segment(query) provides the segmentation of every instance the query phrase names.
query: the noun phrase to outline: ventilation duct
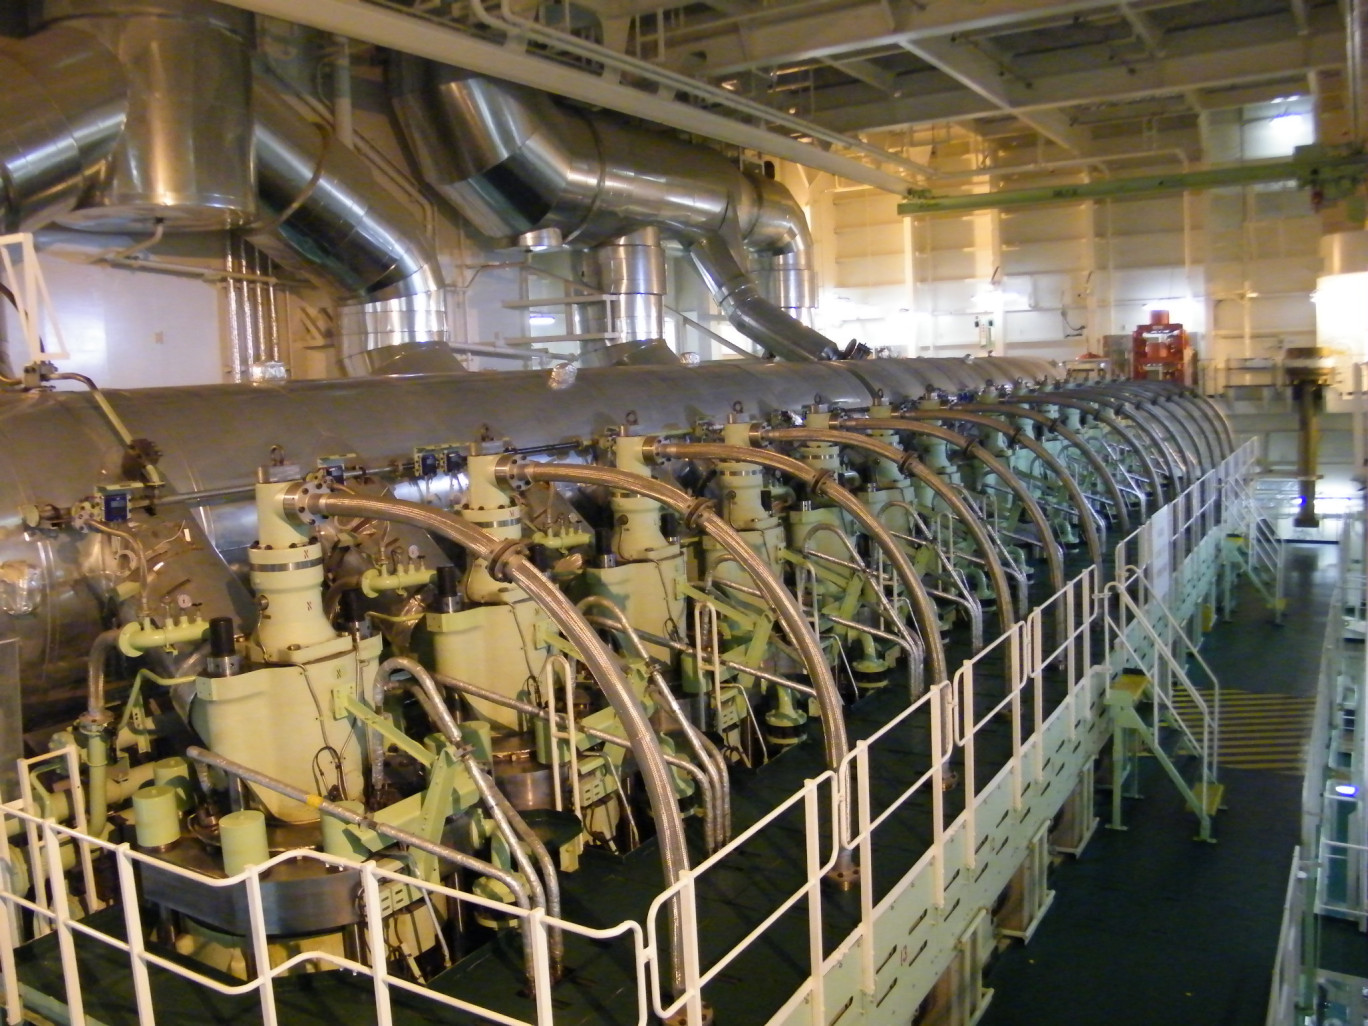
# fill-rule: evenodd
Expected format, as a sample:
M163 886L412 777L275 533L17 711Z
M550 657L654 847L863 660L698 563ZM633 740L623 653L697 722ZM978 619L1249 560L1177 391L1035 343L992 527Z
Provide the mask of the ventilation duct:
M79 207L57 218L67 226L101 232L151 232L160 221L167 230L208 230L234 228L251 221L256 215L251 114L252 75L250 50L253 22L251 14L201 0L49 0L43 7L44 22L80 29L98 39L118 59L128 84L127 117L104 171L82 197Z
M55 222L95 232L250 230L253 243L288 266L308 272L340 300L340 356L349 374L454 371L463 369L448 349L443 286L436 258L416 219L374 180L363 161L298 114L273 88L251 78L251 15L207 0L48 0L41 10L45 29L25 40L0 42L0 71L7 86L0 104L0 204L6 230L34 230Z
M802 312L811 297L810 238L800 212L781 185L737 171L720 153L586 112L557 108L546 94L408 57L398 57L394 68L393 91L400 122L426 179L482 231L493 236L558 234L565 244L592 247L651 226L682 244L707 282L716 302L736 328L775 356L792 360L833 358L835 345L780 307ZM766 298L745 268L742 255L747 247L767 258L781 297L778 305Z
M25 41L0 41L0 78L6 85L0 109L0 197L5 231L34 230L72 211L99 180L106 162L121 137L128 108L128 87L118 59L110 50L85 33L55 27Z
M404 206L376 183L362 159L301 116L271 87L259 81L255 93L256 148L260 197L266 227L253 232L251 241L279 260L319 278L346 298L338 312L342 364L350 374L458 371L463 369L449 350L443 287L437 260L419 224Z

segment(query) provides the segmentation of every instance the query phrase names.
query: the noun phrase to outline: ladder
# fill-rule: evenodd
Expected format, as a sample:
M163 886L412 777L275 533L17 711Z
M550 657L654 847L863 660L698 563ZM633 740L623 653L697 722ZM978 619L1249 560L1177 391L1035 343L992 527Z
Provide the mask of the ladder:
M1108 651L1113 653L1112 677L1107 696L1113 724L1112 799L1111 829L1124 829L1123 797L1137 797L1139 757L1145 751L1156 759L1199 821L1198 839L1211 843L1213 816L1223 807L1224 787L1218 780L1220 683L1173 614L1157 596L1142 574L1137 573L1125 582L1109 584L1102 598L1105 623L1109 636ZM1199 689L1188 674L1189 658L1208 680L1210 686ZM1193 759L1196 768L1185 775L1178 760Z

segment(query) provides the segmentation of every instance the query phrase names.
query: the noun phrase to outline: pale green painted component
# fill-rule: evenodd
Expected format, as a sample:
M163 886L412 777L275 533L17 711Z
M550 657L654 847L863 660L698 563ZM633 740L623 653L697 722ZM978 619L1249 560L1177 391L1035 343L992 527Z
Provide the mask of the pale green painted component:
M669 636L671 625L682 625L686 616L686 607L682 587L686 578L686 558L678 546L674 546L672 555L642 561L621 563L615 567L591 568L584 571L583 580L589 591L610 601L620 609L628 623L651 634ZM673 661L673 652L669 648L643 641L647 653L656 659L667 664ZM592 616L604 613L602 609L591 605L587 610Z
M371 852L358 835L352 825L325 812L321 818L322 848L325 853L351 861L363 861ZM336 803L341 807L357 814L364 814L365 809L364 803L357 801L343 801Z
M446 819L457 807L464 809L476 803L480 797L467 770L453 753L449 745L443 745L442 750L429 769L428 784L422 795L422 802L416 832L429 840L440 841ZM439 880L441 868L436 857L430 853L416 850L409 850L415 876L432 883Z
M137 842L140 847L154 849L163 848L179 839L181 831L175 790L167 786L152 785L135 792L132 799L135 821L135 830Z
M361 590L366 597L374 598L385 592L424 587L435 579L436 571L419 565L412 564L388 574L377 568L370 568L362 574L360 581Z
M409 736L393 723L392 719L382 712L378 712L366 703L352 696L348 696L345 700L344 705L346 712L370 729L380 734L390 743L426 766L431 764L435 757L424 745Z
M536 531L531 536L530 541L534 544L560 551L564 551L574 548L591 544L594 540L593 535L588 532L575 530L568 528L555 528L550 532Z
M259 809L244 809L224 816L219 820L220 836L225 874L230 877L235 876L250 866L262 864L270 859L265 816Z
M169 649L178 644L197 642L204 638L208 630L208 622L197 617L177 617L173 623L163 628L153 627L151 621L143 622L134 621L125 625L119 632L118 645L121 652L129 658L135 658L150 650L161 648Z
M460 729L463 742L471 748L477 761L487 764L492 761L492 734L490 724L486 721L476 719L463 721L460 725Z
M1318 147L1300 147L1292 160L1272 163L1238 165L1199 171L1103 180L1085 183L953 196L917 195L899 204L898 213L903 215L1010 208L1081 200L1154 195L1269 182L1297 182L1300 186L1336 190L1360 182L1368 169L1368 154L1335 152Z
M512 492L498 480L494 467L502 457L502 446L490 452L472 452L467 463L468 486L465 504L459 509L463 518L502 541L515 541L521 539L523 531L521 510ZM487 560L475 559L470 561L463 584L468 601L484 604L517 603L527 598L517 586L496 581L489 575ZM488 447L476 443L481 450Z
M153 778L156 785L170 787L175 791L178 812L184 813L189 810L193 803L191 783L187 759L179 756L174 756L157 761L153 767Z

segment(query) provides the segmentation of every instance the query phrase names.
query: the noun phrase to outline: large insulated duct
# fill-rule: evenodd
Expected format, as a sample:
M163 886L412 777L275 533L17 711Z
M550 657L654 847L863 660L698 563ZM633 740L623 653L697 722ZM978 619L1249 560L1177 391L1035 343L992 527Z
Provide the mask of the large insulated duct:
M40 15L47 27L29 39L0 42L0 68L7 89L0 99L0 207L5 231L32 230L54 222L95 232L249 229L254 244L285 264L308 273L339 299L342 362L350 374L461 371L448 348L443 286L436 256L416 219L374 180L365 162L298 114L270 85L252 80L250 47L252 15L208 0L46 0Z
M258 80L254 96L258 182L265 225L254 232L251 240L272 255L293 265L302 260L310 276L322 278L342 299L340 310L341 359L349 374L461 371L449 350L443 284L436 256L416 219L374 180L362 159L297 113L272 87Z
M741 173L720 153L622 123L601 114L558 108L547 94L409 57L397 57L392 76L393 99L401 125L426 179L483 232L591 247L651 226L683 245L711 289L715 300L736 329L777 357L794 361L834 358L833 343L784 311L810 302L809 238L798 208L779 184ZM780 286L778 304L765 297L744 264L746 247L768 257Z
M41 9L44 22L85 32L115 56L127 82L127 115L106 166L84 191L75 210L59 212L57 220L71 227L101 232L152 232L159 224L166 230L209 230L235 228L252 220L256 213L251 118L251 14L205 0L46 0ZM19 108L18 117L28 119L28 112Z
M52 28L23 41L0 40L0 79L6 84L0 98L0 214L5 232L36 229L72 211L100 179L107 162L121 136L128 107L128 85L120 64L113 52L86 33L67 28Z

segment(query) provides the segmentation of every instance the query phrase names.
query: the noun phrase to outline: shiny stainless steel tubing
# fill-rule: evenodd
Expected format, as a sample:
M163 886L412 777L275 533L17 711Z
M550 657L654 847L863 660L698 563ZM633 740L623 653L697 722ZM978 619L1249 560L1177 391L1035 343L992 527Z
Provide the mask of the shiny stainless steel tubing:
M1148 442L1166 466L1172 489L1171 499L1183 490L1190 469L1180 450L1182 445L1174 446L1164 436L1171 440L1176 437L1171 429L1158 427L1158 418L1152 418L1148 408L1133 401L1099 389L1084 387L1068 389L1069 394L1094 402L1097 406L1106 408L1119 417L1125 417Z
M1122 538L1131 532L1130 519L1127 504L1108 466L1094 450L1090 448L1078 433L1063 423L1059 418L1051 417L1038 411L1004 401L1000 403L974 404L962 404L953 409L997 417L1011 416L1031 420L1063 438L1089 465L1107 491L1116 512L1118 525Z
M1163 485L1163 479L1148 450L1122 422L1102 403L1077 397L1055 393L1029 393L1014 396L1013 401L1020 405L1049 405L1075 408L1092 416L1118 436L1137 458L1153 491L1156 508L1167 502Z
M420 503L315 492L303 497L303 512L327 516L364 517L410 524L449 539L485 561L500 556L493 568L529 595L580 653L618 717L638 765L656 823L666 887L673 886L689 863L683 827L671 776L656 735L637 698L608 649L572 603L525 555L457 516ZM682 947L676 942L670 952L672 980L681 987L684 973ZM671 901L669 913L673 938L679 936L681 928L677 901Z
M398 119L426 180L486 234L497 236L556 233L565 245L596 245L646 227L657 228L686 247L729 320L749 338L783 360L819 359L835 346L764 296L724 239L776 256L788 278L784 300L809 292L796 284L806 273L805 228L787 222L802 215L796 203L780 201L781 185L758 186L718 153L635 128L600 114L556 108L547 95L509 83L409 58L400 58L392 69L391 92Z
M764 437L778 441L819 442L860 449L888 460L912 473L932 489L946 504L970 534L980 552L997 598L999 623L1003 633L1007 633L1015 622L1012 594L1003 564L984 523L943 478L926 467L916 455L883 442L868 438L848 430L823 430L800 428L766 429Z
M375 690L378 695L394 687L393 674L397 669L409 673L415 680L410 687L433 722L464 763L491 817L500 831L529 886L534 904L545 908L551 917L559 919L561 915L560 887L556 868L543 842L488 778L476 760L431 673L414 659L400 656L388 659L377 668ZM560 929L552 928L549 932L548 944L552 978L558 978L563 964L563 937Z
M463 681L440 674L432 674L438 684L461 694L537 718L557 728L569 725L565 722L553 724L548 710L528 702L502 695L497 692ZM693 777L705 794L705 819L710 825L721 816L714 797L708 796L710 785L706 771L682 758L666 754L664 758L668 765ZM621 748L630 748L628 742L622 737L577 722L575 729L593 739Z
M353 375L368 371L366 352L399 344L448 341L442 277L435 252L415 216L374 180L363 159L299 115L273 88L258 80L254 93L255 145L263 220L252 232L252 241L290 266L303 264L302 271L323 281L334 293L349 301L341 308L343 363Z
M760 448L712 443L679 443L660 441L649 446L659 458L706 459L750 463L768 467L796 478L812 488L814 495L829 499L847 513L884 553L907 591L923 641L932 683L948 680L948 670L936 609L918 573L904 550L883 525L858 498L831 476L795 458Z
M754 280L741 266L726 239L720 233L709 233L686 245L686 250L708 286L717 305L736 329L771 354L784 360L823 360L837 356L836 346L829 339L796 320L762 295Z
M534 894L543 904L549 916L555 919L561 919L561 901L559 881L556 866L544 843L498 788L475 758L473 750L467 746L462 751L461 758L485 805ZM552 981L559 979L562 974L564 962L564 940L562 930L554 926L548 929L548 954Z
M512 480L604 486L649 498L682 515L687 526L696 526L715 540L751 577L773 608L811 677L821 709L827 768L839 770L849 751L841 698L821 647L793 595L707 500L701 500L671 485L638 474L609 467L548 463L521 462L505 465L500 471Z
M1185 405L1175 402L1175 397L1139 387L1140 382L1110 383L1105 390L1115 398L1123 400L1135 409L1151 415L1154 423L1164 430L1172 442L1172 452L1186 466L1189 480L1195 480L1214 464L1205 434L1189 420L1190 411ZM1087 392L1096 393L1098 389L1088 387Z
M883 428L934 437L960 449L1000 478L1009 490L1015 495L1040 535L1040 542L1051 578L1052 589L1057 592L1065 588L1065 579L1060 549L1048 519L1034 496L1013 470L975 440L937 424L899 417L861 420L847 420L838 422L839 427L851 430L874 430Z
M945 409L906 411L898 415L900 419L925 420L948 420L974 424L1005 436L1010 444L1019 444L1036 456L1059 480L1069 494L1071 503L1077 513L1091 560L1100 565L1103 555L1093 512L1075 479L1051 452L1037 441L1017 429L1006 425L996 418L955 407Z
M717 817L711 849L721 847L730 836L731 811L729 779L725 758L713 743L693 724L656 668L637 631L627 619L618 605L602 595L588 595L578 603L578 608L586 614L591 607L605 610L609 616L600 618L589 616L590 622L596 625L603 624L627 637L638 657L650 670L650 680L661 700L678 723L717 797Z

